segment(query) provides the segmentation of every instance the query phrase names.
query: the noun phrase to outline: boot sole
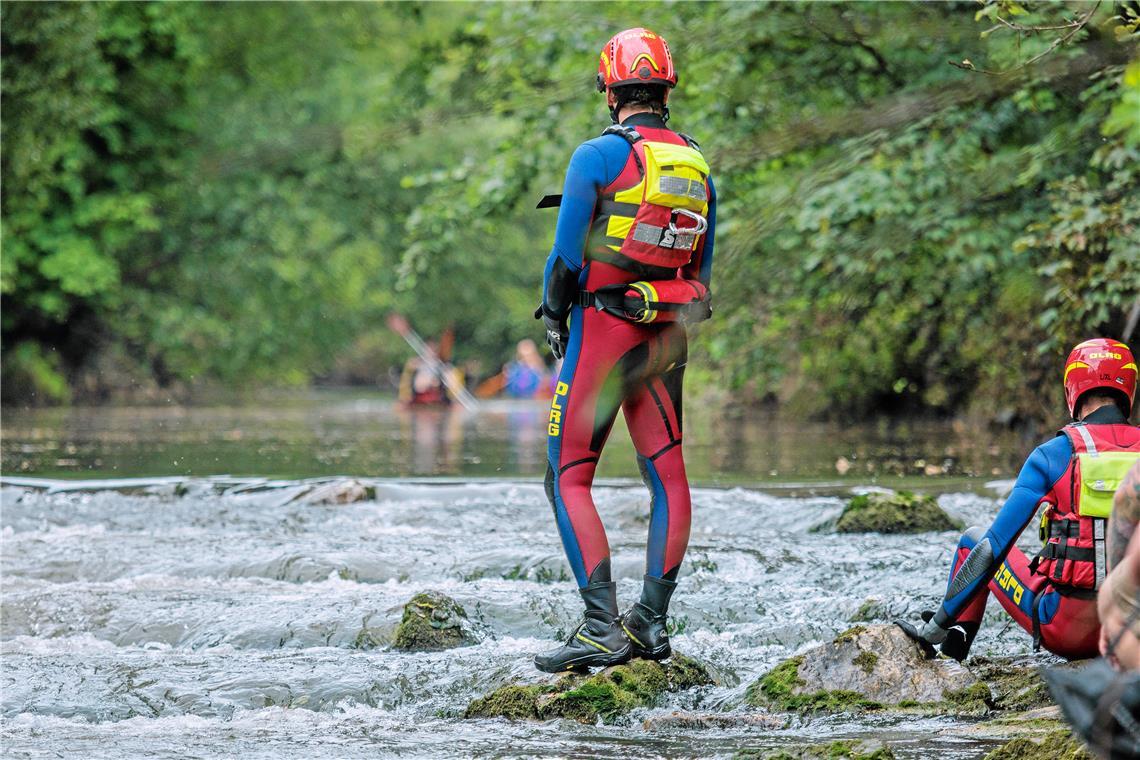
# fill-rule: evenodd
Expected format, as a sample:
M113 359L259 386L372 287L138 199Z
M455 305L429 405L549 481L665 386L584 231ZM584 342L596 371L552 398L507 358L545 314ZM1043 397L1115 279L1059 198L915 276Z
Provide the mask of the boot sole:
M535 667L542 672L551 673L588 671L592 667L607 667L627 663L632 657L632 647L623 651L610 654L600 653L586 655L567 662L560 663L556 666L545 666L536 660L534 662Z

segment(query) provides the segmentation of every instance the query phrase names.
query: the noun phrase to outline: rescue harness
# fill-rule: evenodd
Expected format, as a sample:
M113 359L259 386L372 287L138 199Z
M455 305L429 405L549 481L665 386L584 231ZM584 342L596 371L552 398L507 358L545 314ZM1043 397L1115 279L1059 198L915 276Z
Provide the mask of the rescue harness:
M697 280L676 278L671 280L647 281L614 284L601 287L594 291L581 291L578 296L578 305L587 308L592 307L618 317L635 323L674 322L689 324L702 321L711 317L711 296L704 284Z
M1042 501L1047 507L1042 517L1039 533L1044 545L1030 565L1032 571L1047 576L1057 586L1089 591L1099 588L1107 572L1106 533L1107 520L1111 516L1114 494L1131 466L1140 459L1140 428L1127 424L1087 425L1078 421L1067 426L1058 433L1069 437L1073 452L1069 467Z

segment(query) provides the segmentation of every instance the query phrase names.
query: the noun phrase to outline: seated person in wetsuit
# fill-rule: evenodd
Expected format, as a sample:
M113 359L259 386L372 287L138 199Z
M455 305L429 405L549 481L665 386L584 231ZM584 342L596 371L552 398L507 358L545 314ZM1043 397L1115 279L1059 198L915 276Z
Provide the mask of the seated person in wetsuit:
M1034 638L1034 645L1073 660L1097 655L1100 630L1095 595L1107 570L1106 523L1112 509L1112 495L1130 465L1140 457L1140 429L1128 422L1136 392L1137 366L1128 346L1118 341L1095 338L1075 346L1066 363L1063 378L1066 400L1073 421L1051 440L1035 449L1026 461L1009 496L989 528L972 527L964 533L952 558L950 577L944 599L937 611L924 613L920 628L903 621L896 621L933 658L937 645L945 655L964 660L978 632L990 592L1008 614ZM1014 545L1042 506L1045 510L1040 530L1045 544L1037 557L1030 558Z

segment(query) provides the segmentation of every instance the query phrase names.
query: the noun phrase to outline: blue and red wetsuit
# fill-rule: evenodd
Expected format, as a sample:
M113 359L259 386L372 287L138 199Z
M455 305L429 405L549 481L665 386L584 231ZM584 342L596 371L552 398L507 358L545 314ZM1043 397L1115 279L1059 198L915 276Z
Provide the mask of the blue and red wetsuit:
M1054 493L1060 481L1069 475L1074 448L1067 435L1059 435L1032 451L1021 470L1011 493L988 529L972 528L963 535L952 557L946 596L934 619L942 627L956 623L980 625L988 598L987 587L1010 616L1024 629L1039 638L1039 643L1051 652L1070 659L1093 657L1098 653L1099 624L1094 593L1056 583L1047 575L1031 568L1031 558L1014 545L1040 507ZM1089 426L1125 426L1126 418L1114 405L1095 410L1083 420ZM988 541L991 561L974 568L964 566L972 551L984 541Z
M586 250L600 196L613 186L636 184L637 166L630 160L631 144L620 135L609 134L584 142L573 155L566 175L554 243L544 275L544 305L569 305L569 338L553 401L549 428L547 490L567 556L579 587L609 582L609 545L590 492L597 463L619 409L624 412L644 480L651 493L651 512L647 552L647 576L674 580L687 547L690 525L690 497L682 453L682 381L687 355L686 329L679 323L637 324L577 303L576 292L614 284L678 277L701 280L707 288L711 272L716 201L711 179L708 183L708 228L696 245L691 261L679 270L664 270L614 258L605 261ZM622 122L650 139L678 140L658 115L640 112Z

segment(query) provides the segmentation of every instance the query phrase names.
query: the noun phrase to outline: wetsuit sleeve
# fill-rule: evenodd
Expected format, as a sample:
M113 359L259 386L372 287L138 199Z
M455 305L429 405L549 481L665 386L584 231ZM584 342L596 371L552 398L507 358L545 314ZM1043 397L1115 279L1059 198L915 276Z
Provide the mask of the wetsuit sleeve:
M546 263L543 291L543 304L548 314L561 319L568 312L578 289L578 276L584 265L584 250L599 191L606 181L606 161L603 152L590 142L577 147L570 160L565 179L553 246Z
M682 276L687 279L699 279L706 288L710 287L711 273L714 247L715 227L717 200L716 191L711 176L708 180L709 192L709 200L707 216L708 228L701 241L692 260L681 271Z
M986 593L986 587L1023 531L1035 515L1039 503L1066 471L1073 451L1067 437L1059 436L1034 450L1021 469L1011 493L983 537L976 544L970 555L950 581L944 601L934 620L940 627L949 627L978 593Z

